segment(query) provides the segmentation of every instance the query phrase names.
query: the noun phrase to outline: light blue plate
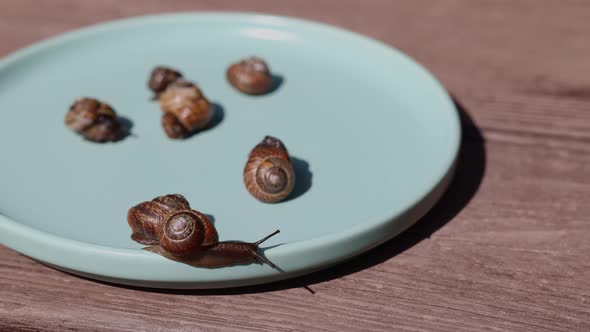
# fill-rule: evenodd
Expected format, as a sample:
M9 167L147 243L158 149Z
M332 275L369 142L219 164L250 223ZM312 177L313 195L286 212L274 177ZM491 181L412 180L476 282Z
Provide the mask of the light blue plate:
M445 90L428 72L400 52L368 38L330 26L300 20L264 15L212 13L208 14L177 14L138 18L98 25L51 39L15 53L0 62L0 242L28 256L70 272L110 282L151 287L184 288L213 288L257 284L288 278L321 269L361 253L397 235L428 211L448 186L461 137L458 114ZM265 244L267 257L283 269L284 273L256 264L213 269L194 268L139 249L143 247L131 240L125 212L134 204L167 193L183 193L196 209L213 216L222 240L253 241L279 228L282 232ZM225 115L218 125L181 142L167 139L160 125L159 105L150 101L146 81L153 66L160 64L173 66L200 85L206 95ZM242 172L249 150L267 134L277 136L284 142L295 159L298 181L295 196L286 202L271 205L258 202L244 189ZM64 126L63 117L70 104L79 96L92 96L109 102L119 114L133 121L132 135L119 143L101 144L88 143ZM225 81L225 70L230 63L249 55L263 56L283 82L272 94L256 97L240 94Z

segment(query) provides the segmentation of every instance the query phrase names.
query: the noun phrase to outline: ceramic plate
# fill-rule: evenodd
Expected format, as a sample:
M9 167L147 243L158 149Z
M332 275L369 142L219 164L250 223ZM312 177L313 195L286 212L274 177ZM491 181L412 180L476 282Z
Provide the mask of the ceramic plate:
M37 260L83 276L130 285L177 288L217 288L263 283L292 277L324 268L370 249L402 232L430 209L448 185L459 144L460 130L457 112L445 90L426 70L398 51L366 37L334 27L290 18L251 14L211 13L203 14L174 14L129 19L90 27L41 42L0 60L0 243ZM128 208L140 202L167 193L183 193L195 208L213 217L221 240L253 241L279 228L281 233L265 243L265 255L282 269L283 273L264 265L251 264L212 269L196 268L141 250L142 245L131 241L126 216ZM159 106L151 100L145 83L154 65L170 65L198 84L215 107L217 124L183 141L168 140L161 127ZM249 150L267 134L281 138L292 155L298 181L293 195L284 203L261 204L246 191L242 179L242 172ZM132 135L117 143L99 144L88 142L65 127L63 117L70 104L81 95L95 97L110 103L120 115L132 121ZM229 64L251 54L266 58L279 83L273 93L254 97L239 93L228 84L224 73Z

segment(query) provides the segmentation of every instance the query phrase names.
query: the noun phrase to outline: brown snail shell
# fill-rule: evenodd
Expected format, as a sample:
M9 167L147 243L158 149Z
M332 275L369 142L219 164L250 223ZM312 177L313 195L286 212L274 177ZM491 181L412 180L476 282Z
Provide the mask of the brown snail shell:
M102 142L115 141L119 140L125 136L125 129L120 122L115 112L110 105L93 98L82 98L75 101L70 107L65 117L65 122L66 126L82 135L85 139L96 142Z
M176 261L199 267L219 267L240 264L248 264L254 262L265 263L275 268L279 269L259 251L259 245L271 237L279 233L278 230L253 243L238 241L229 241L219 242L217 232L213 224L206 215L191 209L187 200L180 194L158 196L151 201L143 202L131 208L128 212L127 220L133 232L131 238L139 243L152 245L143 249Z
M256 198L263 202L272 203L281 201L288 197L294 188L295 180L295 176L292 164L287 150L283 143L277 138L270 136L266 136L259 144L252 149L244 169L243 177L246 188Z
M202 246L197 253L186 256L177 256L173 255L161 245L156 245L144 248L146 250L155 253L172 260L188 264L197 267L205 267L212 268L242 264L248 264L253 262L264 263L280 271L280 269L259 252L259 245L280 232L278 229L276 231L262 238L255 242L229 241L219 242L215 244L207 246Z
M203 219L207 219L205 216L195 211L186 210L174 213L168 217L162 226L159 236L159 242L160 246L173 256L178 257L187 257L198 254L200 250L203 246L203 242L205 238L205 231L203 225Z
M175 139L187 137L194 132L207 126L210 122L213 115L213 111L209 102L204 96L199 88L194 84L190 82L182 80L178 80L168 86L166 90L160 96L160 104L161 108L164 113L162 117L162 125L168 137Z
M133 232L132 239L137 242L148 245L158 244L161 240L161 229L173 214L181 212L192 214L202 223L202 232L204 233L202 243L204 245L210 245L218 242L218 235L214 226L206 216L199 212L191 209L187 200L181 194L171 194L157 197L150 201L143 202L129 209L127 217L128 222Z
M273 83L273 79L268 66L264 60L258 57L249 57L231 65L228 69L226 75L228 80L235 88L244 93L257 95L267 93L272 89Z
M148 82L148 86L154 93L154 99L157 99L161 93L165 91L169 85L182 78L184 76L180 72L172 68L163 66L158 66L153 69L150 75L150 78Z

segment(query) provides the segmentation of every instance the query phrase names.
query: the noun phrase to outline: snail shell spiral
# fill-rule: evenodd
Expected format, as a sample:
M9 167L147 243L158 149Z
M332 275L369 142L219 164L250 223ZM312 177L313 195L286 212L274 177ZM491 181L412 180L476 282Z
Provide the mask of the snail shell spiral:
M288 197L294 188L295 180L295 175L288 152L283 143L277 138L271 136L267 136L250 152L248 160L245 166L243 176L245 185L248 191L255 197L263 202L272 203L281 201Z
M168 217L160 229L159 240L160 246L173 256L180 257L186 257L197 254L202 246L205 238L205 232L202 220L207 218L205 216L195 211L190 211L186 211L176 212Z

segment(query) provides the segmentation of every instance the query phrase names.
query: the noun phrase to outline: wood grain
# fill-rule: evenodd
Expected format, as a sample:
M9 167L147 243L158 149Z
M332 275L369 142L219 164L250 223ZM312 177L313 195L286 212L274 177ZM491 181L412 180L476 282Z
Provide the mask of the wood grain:
M246 10L296 16L335 24L377 38L401 49L428 67L451 92L463 113L464 136L458 173L450 189L433 211L403 235L362 256L328 270L294 280L267 285L219 291L182 291L150 290L99 283L58 272L0 246L0 330L41 331L162 331L166 330L195 331L237 330L242 331L505 331L590 331L590 84L589 1L475 1L471 0L367 1L216 1L144 1L4 0L0 2L0 56L56 33L115 18L178 10ZM314 296L301 288L307 284L316 292Z

